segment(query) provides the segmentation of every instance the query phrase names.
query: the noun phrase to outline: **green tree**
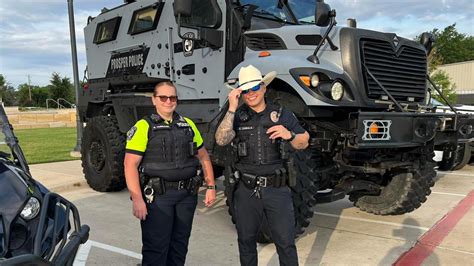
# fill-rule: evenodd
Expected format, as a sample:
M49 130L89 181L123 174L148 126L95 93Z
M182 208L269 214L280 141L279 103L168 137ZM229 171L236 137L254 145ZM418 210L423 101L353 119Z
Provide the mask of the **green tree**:
M447 73L442 71L437 71L437 67L441 65L472 60L474 60L474 37L459 33L456 29L456 24L452 24L441 30L435 28L430 33L434 35L435 41L432 51L428 56L428 60L429 64L428 68L431 78L442 92L444 96L450 100L453 104L458 96L455 93L455 86L450 79ZM441 97L433 90L433 98L440 100ZM419 41L421 36L417 36L415 39Z
M25 83L18 86L18 98L19 106L24 107L46 107L46 101L50 96L50 91L49 87L31 86ZM58 107L51 102L53 108ZM31 101L30 98L29 91L31 88Z
M452 24L441 30L436 28L429 32L435 37L435 42L432 50L428 58L430 73L436 69L440 65L474 60L474 37L459 33L456 29L456 24ZM415 37L416 42L420 40L421 35Z
M50 82L49 88L50 92L50 97L55 100L62 98L66 100L71 103L74 103L75 100L74 87L69 78L65 77L61 77L58 73L54 72L52 75Z
M46 101L49 97L50 99L50 91L49 87L35 87L32 91L32 99L35 104L35 106L40 107L46 107Z
M33 90L33 89L38 86L30 86L30 85L26 83L22 83L24 84L20 84L17 88L18 94L18 103L20 107L33 107L37 106L35 102L32 100L33 98L32 96L30 101L30 89Z
M458 32L456 28L456 24L452 24L441 30L435 28L431 32L434 36L436 40L432 52L432 59L431 63L435 69L438 64L447 64L467 61L474 60L474 36L467 36L464 34Z
M2 74L0 74L0 101L4 103L6 105L4 106L9 106L16 105L17 103L17 94L14 87L10 85Z
M455 83L452 83L448 75L445 71L440 70L437 70L431 75L431 79L437 86L441 91L442 94L447 98L450 103L455 103L457 99L457 93L456 95L455 90L456 86ZM434 90L432 90L432 97L441 102L445 104L444 100L442 100L442 97Z

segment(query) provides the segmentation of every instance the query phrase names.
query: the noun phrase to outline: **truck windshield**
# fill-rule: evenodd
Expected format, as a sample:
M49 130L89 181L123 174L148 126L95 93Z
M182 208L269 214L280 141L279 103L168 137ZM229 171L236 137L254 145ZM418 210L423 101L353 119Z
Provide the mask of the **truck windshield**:
M243 6L251 4L259 7L254 11L254 16L276 20L282 22L294 24L301 24L314 23L314 16L315 12L316 0L288 0L286 5L284 4L280 4L281 0L240 0L240 4Z
M314 0L288 0L288 4L296 18L299 24L300 23L309 23L314 24L315 20L315 15L316 1Z

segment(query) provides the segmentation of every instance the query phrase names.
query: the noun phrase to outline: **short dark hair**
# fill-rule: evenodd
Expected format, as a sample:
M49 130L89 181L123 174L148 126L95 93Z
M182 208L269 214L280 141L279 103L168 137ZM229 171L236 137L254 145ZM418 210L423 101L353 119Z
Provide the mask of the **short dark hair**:
M169 86L174 88L177 93L177 91L176 87L172 82L168 81L162 81L158 83L157 83L154 88L153 95L156 96L157 96L156 93L158 88L164 86Z

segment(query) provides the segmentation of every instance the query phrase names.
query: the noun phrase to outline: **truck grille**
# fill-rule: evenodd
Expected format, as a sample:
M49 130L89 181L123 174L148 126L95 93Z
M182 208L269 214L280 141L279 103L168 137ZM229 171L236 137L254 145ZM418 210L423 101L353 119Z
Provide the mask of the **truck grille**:
M282 50L286 49L286 47L282 39L277 36L273 34L264 33L256 33L254 34L246 34L246 41L247 47L251 48L250 49L258 51L263 50Z
M427 65L426 55L424 51L408 46L402 45L396 52L391 43L386 41L372 40L361 40L362 61L375 78L385 87L394 98L401 100L407 100L412 97L416 101L422 100L425 96ZM368 95L369 98L379 99L385 93L368 74L363 65L364 77Z

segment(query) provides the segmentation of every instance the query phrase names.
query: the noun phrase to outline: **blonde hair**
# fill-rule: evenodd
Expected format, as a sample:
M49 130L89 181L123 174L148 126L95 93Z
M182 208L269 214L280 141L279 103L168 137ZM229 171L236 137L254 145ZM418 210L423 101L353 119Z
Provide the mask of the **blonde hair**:
M175 89L175 92L177 92L177 90L175 86L172 82L168 81L162 81L160 82L155 85L153 95L156 96L157 96L157 92L158 88L165 86L169 86Z

